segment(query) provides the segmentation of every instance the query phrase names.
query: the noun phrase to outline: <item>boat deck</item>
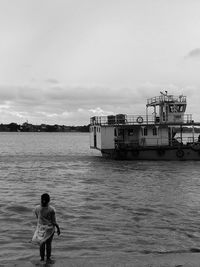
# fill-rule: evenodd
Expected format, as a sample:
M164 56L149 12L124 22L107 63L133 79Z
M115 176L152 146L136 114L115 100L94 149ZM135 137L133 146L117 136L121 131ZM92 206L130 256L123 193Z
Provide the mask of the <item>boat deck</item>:
M194 122L192 119L192 115L190 114L185 114L180 120L166 121L168 122L162 121L162 123L159 119L159 117L142 115L124 115L119 117L113 115L107 116L98 116L92 117L90 121L90 125L107 126L116 126L121 125L126 126L141 125L139 126L152 125L157 125L157 126L161 125L165 125L170 126L170 125L174 126L176 125L181 126L179 125L188 126L192 126L192 125L196 126L200 126L200 122Z

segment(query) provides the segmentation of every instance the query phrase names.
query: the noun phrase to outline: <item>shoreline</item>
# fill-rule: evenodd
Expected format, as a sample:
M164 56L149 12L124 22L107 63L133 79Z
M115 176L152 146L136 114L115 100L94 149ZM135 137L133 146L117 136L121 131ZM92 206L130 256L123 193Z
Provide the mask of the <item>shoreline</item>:
M0 262L0 267L4 266L7 267L31 267L36 266L51 267L116 267L121 267L119 266L128 267L132 266L137 267L200 267L200 253L193 253L187 252L189 253L182 253L160 254L156 254L136 256L122 256L117 257L113 256L109 257L85 257L73 258L57 259L55 256L55 262L52 264L45 263L40 263L39 259L20 260L13 262L8 262L3 265Z

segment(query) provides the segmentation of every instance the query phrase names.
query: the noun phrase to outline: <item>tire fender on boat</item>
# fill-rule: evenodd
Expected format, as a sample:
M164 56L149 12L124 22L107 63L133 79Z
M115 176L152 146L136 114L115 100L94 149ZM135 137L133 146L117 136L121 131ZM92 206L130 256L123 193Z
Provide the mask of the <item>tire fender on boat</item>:
M191 148L195 151L198 151L199 153L200 149L200 143L196 143L192 144Z
M143 119L140 115L138 118L137 116L137 123L143 123Z
M176 156L179 158L182 158L184 155L184 151L182 149L178 149L176 152Z

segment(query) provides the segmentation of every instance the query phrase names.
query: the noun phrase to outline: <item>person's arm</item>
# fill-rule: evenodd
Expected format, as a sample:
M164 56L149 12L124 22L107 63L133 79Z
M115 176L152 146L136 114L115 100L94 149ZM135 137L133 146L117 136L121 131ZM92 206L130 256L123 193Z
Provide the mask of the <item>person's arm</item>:
M57 231L57 234L60 235L60 228L56 221L55 209L54 211L53 209L52 216L52 224L56 227Z
M53 225L56 227L58 236L60 235L60 228L58 224L56 223Z
M34 213L37 219L38 219L38 208L37 206L34 210Z

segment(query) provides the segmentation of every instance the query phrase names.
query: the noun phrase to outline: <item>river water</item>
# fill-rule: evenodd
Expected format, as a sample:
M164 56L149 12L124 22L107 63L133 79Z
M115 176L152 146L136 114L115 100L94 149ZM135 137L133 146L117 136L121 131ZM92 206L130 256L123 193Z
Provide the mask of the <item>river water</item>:
M0 263L39 257L38 248L29 243L36 225L36 220L33 213L34 207L40 203L40 195L47 191L51 196L51 205L56 208L57 220L61 229L61 237L55 236L53 243L53 255L58 258L90 256L138 255L152 253L186 252L200 248L200 162L193 162L119 161L103 159L98 151L90 150L88 133L0 133L0 227L1 231L0 238Z

